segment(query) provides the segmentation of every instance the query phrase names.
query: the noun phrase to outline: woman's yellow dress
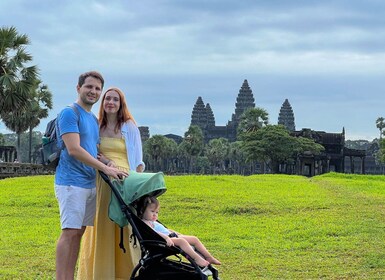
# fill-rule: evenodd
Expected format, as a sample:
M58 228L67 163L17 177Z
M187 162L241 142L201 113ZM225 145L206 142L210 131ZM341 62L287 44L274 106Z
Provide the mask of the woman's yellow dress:
M79 260L77 278L82 280L95 279L105 280L114 279L129 279L133 269L139 261L140 257L140 250L139 245L134 248L133 243L128 241L132 231L130 225L124 228L124 246L126 249L126 254L119 248L120 236L120 228L108 218L108 210L111 194L111 189L98 174L97 183L97 192L96 213L93 227L87 227L82 239ZM101 137L100 150L106 157L114 161L120 170L128 171L129 169L125 144L124 139Z

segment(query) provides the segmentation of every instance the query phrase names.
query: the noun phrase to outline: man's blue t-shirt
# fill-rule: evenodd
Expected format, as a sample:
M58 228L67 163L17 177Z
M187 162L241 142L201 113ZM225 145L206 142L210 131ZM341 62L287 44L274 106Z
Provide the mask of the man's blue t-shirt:
M99 143L99 129L97 121L92 112L87 112L78 104L74 103L74 106L78 109L79 115L71 107L67 107L61 111L58 117L58 123L60 138L67 133L78 133L80 137L80 146L84 148L89 154L96 158L97 156L97 146ZM60 185L70 185L85 188L94 188L96 185L96 173L95 169L79 161L73 157L69 156L67 149L61 151L59 163L56 169L55 180L55 184Z

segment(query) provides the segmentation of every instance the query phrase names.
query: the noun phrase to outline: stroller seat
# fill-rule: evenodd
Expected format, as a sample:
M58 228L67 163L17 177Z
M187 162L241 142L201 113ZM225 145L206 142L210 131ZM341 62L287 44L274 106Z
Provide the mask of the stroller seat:
M195 261L177 246L167 246L166 242L163 238L136 215L137 203L140 198L146 196L159 196L166 191L163 172L153 173L138 173L130 170L129 176L122 181L114 180L112 182L106 174L99 172L104 180L110 187L114 195L111 195L111 200L109 208L109 217L122 228L130 223L134 237L140 243L141 253L141 259L132 272L130 279L135 280L199 280L208 280L210 276L214 280L219 280L218 272L211 264L203 269L197 265Z

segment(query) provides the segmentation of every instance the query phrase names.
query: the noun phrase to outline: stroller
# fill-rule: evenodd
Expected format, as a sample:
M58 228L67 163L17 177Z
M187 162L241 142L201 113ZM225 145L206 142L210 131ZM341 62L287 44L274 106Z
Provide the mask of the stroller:
M133 238L140 243L141 254L141 258L139 262L135 267L131 275L131 280L206 280L210 279L219 280L218 272L211 264L203 269L197 265L195 261L182 250L175 246L169 247L164 239L137 216L138 199L148 195L157 197L164 193L166 189L162 172L154 173L142 173L130 172L129 176L122 182L115 180L111 181L107 175L102 172L99 172L104 181L109 185L114 195L111 195L111 200L109 210L109 217L122 228L128 224L132 225Z

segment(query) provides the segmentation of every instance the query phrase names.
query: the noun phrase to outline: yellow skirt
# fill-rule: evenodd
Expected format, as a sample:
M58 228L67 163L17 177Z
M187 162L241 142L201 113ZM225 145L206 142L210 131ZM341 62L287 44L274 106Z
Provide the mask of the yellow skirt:
M124 228L124 241L125 253L119 248L120 236L120 228L108 218L108 210L111 194L111 189L98 174L97 181L97 192L96 213L93 227L87 227L82 239L78 266L77 279L85 280L92 279L108 280L111 279L129 279L134 268L139 261L140 257L140 252L139 243L135 248L133 242L129 242L132 231L130 225ZM101 138L100 151L108 158L114 160L121 170L129 171L126 149L123 139L109 138Z

